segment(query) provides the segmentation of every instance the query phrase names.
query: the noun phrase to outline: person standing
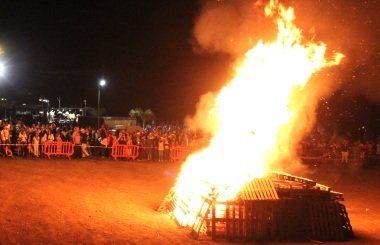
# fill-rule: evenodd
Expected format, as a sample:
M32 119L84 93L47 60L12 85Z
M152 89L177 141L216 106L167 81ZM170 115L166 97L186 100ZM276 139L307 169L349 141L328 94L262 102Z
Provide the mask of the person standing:
M127 143L127 139L124 131L121 131L119 134L119 136L117 140L118 143L122 145L128 144Z
M40 139L38 131L37 133L36 131L32 140L33 148L33 153L35 157L39 157L39 147Z
M149 161L153 160L153 144L154 136L153 138L152 133L149 133L146 139L145 147L146 147L147 156L147 160Z
M349 147L347 142L344 142L341 147L341 163L344 164L348 164L349 151Z
M164 161L168 162L170 159L170 146L169 141L167 135L165 135L164 140Z
M10 149L10 145L9 147L11 135L10 134L10 125L5 125L7 126L4 126L0 133L1 137L1 140L4 147L3 147L5 155L6 156L13 156L12 151Z
M88 151L87 152L88 142L88 131L85 129L81 129L81 142L82 156L83 158L91 156L90 155Z
M47 133L47 141L49 142L53 142L55 139L54 135L51 130L48 130Z
M81 153L82 149L81 142L81 137L80 132L78 127L75 127L72 136L72 141L74 144L74 158L80 158L82 154Z
M21 153L20 155L24 157L26 156L27 152L27 143L28 137L26 132L25 129L21 129L20 133L19 131L18 139L18 143L21 144Z
M158 160L159 162L163 162L164 158L163 159L164 153L164 142L162 138L161 137L158 141Z

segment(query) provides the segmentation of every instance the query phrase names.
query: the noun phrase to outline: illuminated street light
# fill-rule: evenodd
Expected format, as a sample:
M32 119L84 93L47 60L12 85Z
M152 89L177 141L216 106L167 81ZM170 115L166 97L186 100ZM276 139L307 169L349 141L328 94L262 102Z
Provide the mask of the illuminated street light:
M103 87L106 85L106 80L105 79L101 79L99 82L99 84L102 88Z
M100 97L101 87L104 87L106 85L106 81L105 79L101 79L99 82L98 89L98 106L97 110L98 108L97 113L97 125L99 129L100 123Z
M6 72L6 68L4 63L0 62L0 77L5 77Z

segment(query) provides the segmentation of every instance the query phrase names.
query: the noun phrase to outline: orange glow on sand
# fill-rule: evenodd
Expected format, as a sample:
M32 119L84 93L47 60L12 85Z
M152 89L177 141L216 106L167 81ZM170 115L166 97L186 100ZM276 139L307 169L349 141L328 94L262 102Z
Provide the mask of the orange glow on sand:
M173 213L179 223L184 226L192 225L203 201L202 197L208 197L212 187L217 194L220 201L234 198L243 185L255 178L263 176L270 171L271 166L285 155L290 155L291 148L284 147L292 136L292 132L300 115L304 109L305 103L299 103L295 91L299 94L307 84L313 74L325 67L339 64L344 55L336 53L331 61L326 58L326 45L322 43L304 43L302 39L302 32L293 23L295 18L293 9L285 7L277 1L272 0L265 8L265 14L269 17L276 18L278 30L277 38L273 41L260 41L246 53L237 66L234 78L224 86L212 102L211 108L205 117L212 117L213 136L208 147L189 156L183 166L175 186L176 206ZM182 212L178 203L184 203L188 206L189 212ZM244 120L238 120L236 116L244 114Z

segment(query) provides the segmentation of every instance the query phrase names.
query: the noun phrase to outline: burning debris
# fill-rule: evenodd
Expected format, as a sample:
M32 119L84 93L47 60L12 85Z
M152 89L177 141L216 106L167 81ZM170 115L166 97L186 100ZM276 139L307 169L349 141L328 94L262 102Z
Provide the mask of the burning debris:
M295 239L342 240L352 237L352 231L343 205L339 203L343 194L332 192L329 188L308 180L286 174L273 173L271 169L277 162L299 162L295 152L295 144L312 127L320 89L313 85L310 89L309 82L313 75L323 68L339 64L344 55L337 52L331 60L326 59L326 44L309 42L303 43L301 30L293 24L295 18L293 9L285 7L277 1L273 0L265 8L266 16L276 17L278 30L277 39L271 42L261 41L246 53L237 67L235 76L208 104L204 119L213 136L208 147L188 157L181 171L176 184L160 208L169 210L180 225L192 228L192 233L196 238L200 233L210 234L214 240L218 238L244 240ZM233 114L248 112L249 116L237 126ZM320 87L324 89L324 83Z
M264 178L255 178L244 186L238 193L235 198L222 201L218 199L220 194L211 186L208 195L203 197L203 201L197 213L195 220L188 224L191 236L197 239L209 236L214 240L222 239L227 240L255 241L282 240L302 241L307 240L330 241L342 241L351 239L354 235L345 207L341 202L344 198L342 193L332 191L330 187L318 183L312 180L295 176L282 172L275 172ZM159 211L172 213L176 209L180 211L173 217L188 217L192 211L187 202L176 198L175 192L173 188L159 208ZM180 225L183 220L177 218L176 220Z

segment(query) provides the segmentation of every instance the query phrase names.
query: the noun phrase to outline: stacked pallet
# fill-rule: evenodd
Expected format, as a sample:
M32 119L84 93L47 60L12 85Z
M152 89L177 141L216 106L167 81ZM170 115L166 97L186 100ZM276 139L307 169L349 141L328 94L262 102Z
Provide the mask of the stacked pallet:
M351 239L354 235L344 205L339 202L344 200L342 193L332 191L330 187L320 184L312 180L283 173L276 172L271 177L255 179L243 187L235 199L220 203L216 200L209 200L210 210L205 220L207 234L214 240L255 241L269 241L273 240L282 241L303 241L307 240L328 241L342 241ZM215 214L215 210L219 210L219 215ZM220 210L225 210L221 215Z
M327 241L342 241L351 239L354 235L345 207L341 202L344 198L342 193L332 191L330 187L320 184L312 180L280 172L276 172L265 178L256 178L244 186L233 200L223 201L217 200L217 193L210 193L209 197L205 197L194 223L191 227L191 235L195 238L210 237L214 240L247 241L304 241L308 240ZM175 194L172 190L161 206L161 210L173 211L175 205L180 205L182 212L186 213L186 203L179 203L175 199Z

